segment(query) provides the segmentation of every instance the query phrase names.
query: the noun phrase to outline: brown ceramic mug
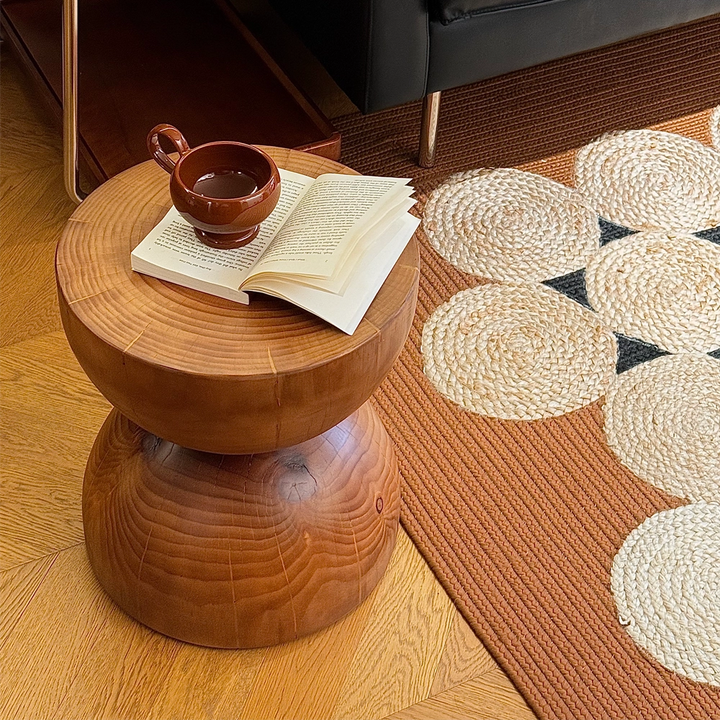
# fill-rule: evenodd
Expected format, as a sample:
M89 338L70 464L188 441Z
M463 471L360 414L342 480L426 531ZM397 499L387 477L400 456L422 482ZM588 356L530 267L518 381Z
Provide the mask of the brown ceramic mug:
M280 176L277 166L269 155L256 147L238 142L228 141L210 142L191 149L181 132L171 125L161 124L151 130L147 139L148 149L158 164L170 174L170 192L173 203L177 210L194 228L199 239L210 247L231 248L247 245L258 234L260 225L270 214L277 204L280 193ZM175 147L179 154L177 161L168 156L160 145L160 137L166 137Z

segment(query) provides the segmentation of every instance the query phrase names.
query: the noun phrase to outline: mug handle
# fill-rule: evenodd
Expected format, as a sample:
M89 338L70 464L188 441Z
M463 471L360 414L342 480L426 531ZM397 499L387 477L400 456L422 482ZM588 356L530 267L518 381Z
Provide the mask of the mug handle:
M176 163L165 152L160 145L160 135L168 138L173 144L181 156L190 150L188 143L180 131L170 124L159 124L151 130L147 137L147 146L151 155L159 165L169 173L172 174Z

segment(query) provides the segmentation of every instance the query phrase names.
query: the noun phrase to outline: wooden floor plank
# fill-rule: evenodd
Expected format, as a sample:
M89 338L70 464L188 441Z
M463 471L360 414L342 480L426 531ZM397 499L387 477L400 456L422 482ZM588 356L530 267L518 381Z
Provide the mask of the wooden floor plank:
M238 651L205 648L179 643L179 648L169 669L163 677L162 688L150 713L146 716L148 720L190 719L195 720L239 720L268 651L264 648ZM275 676L273 689L266 699L268 704L272 703L274 696L286 689L284 681ZM166 667L163 656L155 658L156 664Z
M404 531L398 538L397 560L388 570L385 580L380 588L367 629L354 655L334 716L338 718L380 718L403 707L420 701L428 696L457 612Z
M66 720L71 717L80 720L131 720L149 716L163 687L168 667L172 665L180 644L151 631L113 607L101 610L103 622L98 628L92 646L85 651L85 655L55 710L48 717L53 720ZM103 591L96 586L95 594L105 600ZM67 663L67 653L63 656Z
M4 645L26 608L30 603L58 555L52 554L35 561L26 563L6 571L0 574L0 648Z
M54 259L55 247L66 221L74 207L65 194L59 164L48 167L37 168L27 172L4 175L0 180L0 273L0 285L3 289L3 311L0 321L0 348L42 334L60 329L61 325L57 305L54 271Z
M62 333L56 332L0 350L0 483L3 501L0 505L0 570L38 558L82 541L81 493L84 468L95 436L110 409L109 405L88 380L72 354Z
M5 347L32 337L61 329L61 324L58 312L54 277L52 273L55 248L53 243L45 243L26 244L4 243L0 247L0 285L3 289L3 313L0 328L0 347Z
M59 238L65 223L75 207L65 192L60 163L23 172L4 173L0 174L0 221L2 228L0 239L1 244L20 244L28 250L35 249L37 243L46 242L54 247ZM52 265L49 276L54 277Z
M77 676L93 664L92 651L98 636L112 610L111 600L100 591L88 564L83 545L60 552L47 576L0 651L0 664L3 668L0 716L1 720L26 720L52 717L69 693ZM80 706L76 706L73 718L87 717Z
M499 667L495 667L479 677L468 681L389 716L384 720L536 720L536 716L524 701Z
M21 68L15 56L4 43L0 52L0 62L2 69L0 76L0 94L2 98L0 105L0 144L2 148L2 165L0 169L0 175L39 168L62 163L62 138L51 112L34 88Z
M10 634L0 656L3 669L3 687L0 717L18 720L34 718L92 720L148 717L158 695L164 687L167 671L182 644L160 635L137 623L118 609L100 587L91 571L83 544L59 553L32 600Z
M430 695L436 695L450 688L483 674L496 667L495 661L461 615L457 613L454 618L452 629L450 633L435 675Z
M165 642L162 638L124 616L100 589L89 567L83 545L61 552L4 646L2 658L4 691L1 718L50 718L54 717L103 718L105 708L119 692L122 676L114 666L121 665L129 655L131 663L137 663L139 653L129 653L132 637L138 634ZM111 631L113 640L113 649L109 653L102 641Z

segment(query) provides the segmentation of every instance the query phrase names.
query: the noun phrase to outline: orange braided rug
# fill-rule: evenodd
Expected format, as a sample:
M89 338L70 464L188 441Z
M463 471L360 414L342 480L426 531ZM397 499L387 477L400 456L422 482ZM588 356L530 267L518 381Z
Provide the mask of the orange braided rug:
M689 500L668 494L642 480L620 463L608 444L603 428L603 397L563 415L536 420L500 420L469 411L442 396L423 372L422 331L431 314L459 292L488 282L455 268L435 251L421 231L422 275L417 314L408 345L374 400L396 444L404 481L402 523L452 598L540 718L662 718L666 720L720 718L720 688L670 670L637 645L621 623L610 585L613 560L631 532L656 513L686 505ZM416 104L366 117L350 116L335 121L344 139L344 162L362 172L414 177L422 211L432 190L453 173L471 168L516 166L572 187L576 150L604 132L654 125L710 144L709 109L720 104L720 19L714 19L443 94L438 165L426 171L413 165L420 110Z

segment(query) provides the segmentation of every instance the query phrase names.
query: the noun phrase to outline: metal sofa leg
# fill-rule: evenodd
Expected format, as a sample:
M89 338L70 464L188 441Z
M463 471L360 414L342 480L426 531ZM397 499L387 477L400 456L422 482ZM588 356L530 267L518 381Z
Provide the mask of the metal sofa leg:
M419 155L419 162L420 166L428 168L434 165L436 150L437 127L438 123L441 92L435 92L425 96L423 102L422 118L420 142Z

